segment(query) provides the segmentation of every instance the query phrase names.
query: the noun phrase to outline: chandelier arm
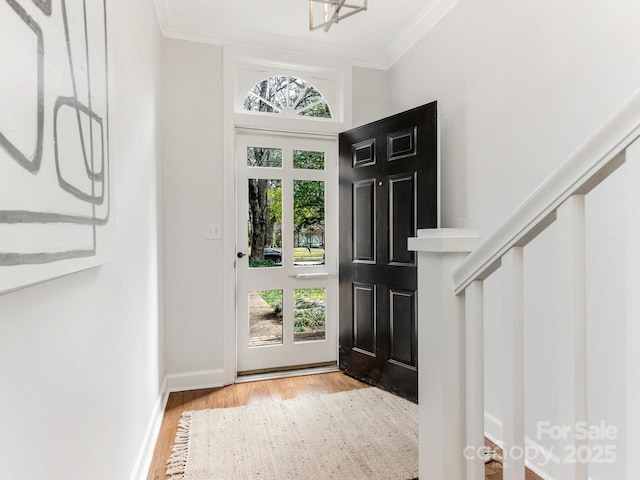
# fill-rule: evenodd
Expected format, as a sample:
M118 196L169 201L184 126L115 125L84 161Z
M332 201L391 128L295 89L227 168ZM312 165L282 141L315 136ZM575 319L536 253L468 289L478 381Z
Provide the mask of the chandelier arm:
M335 9L332 16L328 22L327 21L327 25L325 28L325 33L329 29L332 24L337 22L343 17L340 17L340 12L345 3L346 0L341 0L336 4Z
M347 3L346 4L346 0L309 0L310 6L311 6L315 3L324 4L336 7L340 6L340 8L346 8L362 10L367 10L367 0L365 0L363 5L358 5Z
M362 5L355 5L350 3L346 3L346 0L309 0L309 30L314 31L320 29L324 29L325 32L328 32L332 25L342 20L362 11L366 11L368 6L368 0L364 0ZM330 19L325 18L325 22L314 26L314 9L313 7L315 3L333 6L334 7L334 11ZM341 13L343 9L352 9L349 12L342 14Z
M340 11L344 5L345 0L340 0L340 2L336 4L336 8L333 12L333 15L331 15L331 19L326 23L334 23L341 19L342 18L340 15Z

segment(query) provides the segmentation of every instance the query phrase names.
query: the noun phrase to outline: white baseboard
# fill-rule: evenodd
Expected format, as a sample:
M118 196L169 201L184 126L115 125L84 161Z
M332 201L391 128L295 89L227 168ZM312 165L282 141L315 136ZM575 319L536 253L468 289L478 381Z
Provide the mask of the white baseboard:
M496 417L485 411L484 427L485 431L485 437L495 444L500 444L502 437L502 421Z
M154 407L150 422L147 429L144 440L136 461L130 480L146 480L151 463L157 439L159 434L164 413L168 399L169 394L167 390L167 381L166 377L160 389L160 393Z
M543 447L532 439L525 437L525 447L530 451L535 451L535 454L531 455L534 459L527 459L526 463L526 467L544 480L554 480L558 477L552 475L559 471L560 460L557 456ZM496 417L485 411L485 437L497 445L502 445L502 421ZM545 459L549 459L546 464Z
M160 430L164 413L170 393L179 391L194 390L205 388L219 387L224 385L224 371L221 369L217 370L190 372L189 373L168 375L165 378L160 391L161 392L155 404L150 422L141 448L134 467L130 480L146 480L153 456L156 443Z
M225 382L225 373L223 369L199 371L177 374L173 374L167 375L167 392L173 392L202 389L207 388L214 388L224 386Z

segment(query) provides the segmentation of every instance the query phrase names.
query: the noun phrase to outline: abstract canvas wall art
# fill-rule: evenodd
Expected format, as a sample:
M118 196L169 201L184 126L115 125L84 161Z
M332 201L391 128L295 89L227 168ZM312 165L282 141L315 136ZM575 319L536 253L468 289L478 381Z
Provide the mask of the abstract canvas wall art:
M110 146L110 107L106 0L0 0L0 293L98 265L116 257L116 239L113 182L113 165Z

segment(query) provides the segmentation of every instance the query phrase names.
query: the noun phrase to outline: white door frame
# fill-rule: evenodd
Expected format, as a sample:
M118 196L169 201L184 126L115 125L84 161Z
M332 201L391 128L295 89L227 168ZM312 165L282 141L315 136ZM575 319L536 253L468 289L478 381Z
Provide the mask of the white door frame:
M225 232L223 249L224 253L223 274L225 279L224 286L224 299L234 299L234 301L225 301L223 308L225 349L224 362L224 381L226 385L235 383L237 376L238 367L237 356L238 352L237 339L237 317L238 313L235 299L237 298L236 283L236 256L238 249L236 234L237 225L236 154L239 134L273 134L293 137L298 136L316 138L322 140L335 142L335 176L334 180L336 188L335 200L337 201L338 175L337 155L338 143L338 134L333 134L305 132L288 132L242 127L231 127L231 141L225 144L225 160L223 169L224 185L224 228ZM337 259L338 249L338 218L335 218L335 251L332 255L335 259L332 272L338 269ZM338 302L337 287L333 305L326 307L336 309L335 315L337 319ZM336 320L335 345L337 359L338 347L337 333L338 326Z
M338 268L338 150L336 140L315 136L272 132L268 133L244 130L236 135L236 157L237 227L237 252L247 253L247 222L246 183L249 178L281 178L283 188L282 211L283 217L282 266L268 268L248 268L248 255L236 260L237 367L239 371L248 371L333 362L337 364ZM293 185L296 180L321 181L325 183L325 262L321 265L294 265L293 260L294 236L293 215ZM248 291L283 289L283 344L249 347ZM293 291L302 288L324 288L326 292L325 319L325 339L294 342L294 330ZM247 147L277 148L282 150L282 167L273 168L247 166ZM325 168L321 170L294 169L292 163L293 150L325 151Z
M223 52L223 89L221 93L223 138L223 177L224 181L223 200L223 255L222 272L224 284L222 312L224 329L224 384L232 384L236 381L237 368L235 286L236 235L235 146L236 132L245 128L269 131L286 131L290 134L313 134L326 138L333 138L337 144L338 133L352 127L352 63L346 59L300 54L292 51L267 49L225 44ZM246 94L243 75L252 68L256 72L286 71L302 77L319 76L334 81L334 94L330 104L332 108L338 107L339 116L330 121L311 119L279 119L275 116L264 116L241 113L241 100Z

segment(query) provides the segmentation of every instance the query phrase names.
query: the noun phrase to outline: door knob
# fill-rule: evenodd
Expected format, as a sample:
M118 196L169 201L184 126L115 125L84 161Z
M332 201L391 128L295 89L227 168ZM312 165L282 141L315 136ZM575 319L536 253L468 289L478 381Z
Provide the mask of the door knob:
M237 258L240 259L242 259L246 254L242 252L238 252L237 254Z

